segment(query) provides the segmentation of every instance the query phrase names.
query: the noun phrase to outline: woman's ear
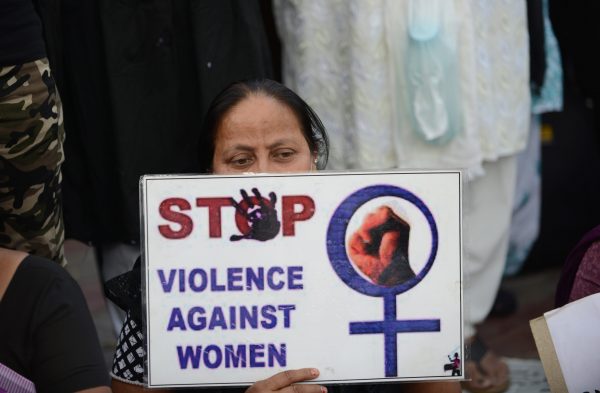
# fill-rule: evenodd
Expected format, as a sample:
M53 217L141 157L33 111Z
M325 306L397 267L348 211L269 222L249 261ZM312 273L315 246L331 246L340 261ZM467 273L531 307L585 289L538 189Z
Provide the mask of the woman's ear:
M311 171L315 171L318 169L317 166L318 160L318 156L317 152L313 152L313 153L311 156Z

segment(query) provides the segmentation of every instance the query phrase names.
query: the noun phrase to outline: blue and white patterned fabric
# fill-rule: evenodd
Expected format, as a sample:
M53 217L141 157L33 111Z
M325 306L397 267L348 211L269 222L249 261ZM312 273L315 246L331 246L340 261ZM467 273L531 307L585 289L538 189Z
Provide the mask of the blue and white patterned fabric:
M544 29L546 62L546 68L544 76L544 83L540 91L540 96L532 95L532 114L540 114L549 112L562 111L563 107L563 74L562 65L558 43L552 27L549 15L549 11L548 0L543 0Z

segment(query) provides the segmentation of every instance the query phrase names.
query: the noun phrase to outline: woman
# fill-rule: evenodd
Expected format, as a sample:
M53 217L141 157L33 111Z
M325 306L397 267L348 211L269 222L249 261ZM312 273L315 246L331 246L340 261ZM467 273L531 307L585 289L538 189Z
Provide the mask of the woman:
M18 251L0 248L0 392L9 391L20 381L31 387L35 386L36 392L64 392L109 393L109 381L95 328L84 297L77 283L64 269L47 259Z
M62 104L46 54L42 23L36 12L33 0L0 0L0 247L19 250L53 260L62 265L66 264L63 251L64 229L62 212L61 167L64 160L63 144L65 135L64 131Z
M555 307L561 307L568 303L572 302L587 296L600 292L600 225L587 232L574 248L570 252L564 264L560 279L557 287L555 299Z
M324 168L328 153L328 140L324 127L316 114L299 96L281 84L267 79L234 83L218 95L209 108L203 127L203 146L208 147L207 160L202 165L205 170L215 174L308 172ZM120 337L120 343L124 342L131 333L141 337L140 323L141 317L139 263L138 268L132 275L120 278L108 285L108 295L127 310L128 316ZM143 381L143 347L140 343L139 349L118 347L113 368L113 391L118 392L139 391L141 386L134 387L131 382L141 385ZM288 371L256 383L248 389L247 393L265 393L275 391L302 393L326 392L327 388L317 385L294 385L294 383L313 379L318 376L318 369L301 369ZM460 392L458 383L444 384L416 384L412 391ZM126 354L142 354L131 368L126 359ZM125 301L117 294L118 288L128 288ZM359 386L351 388L359 391L367 387ZM130 286L133 282L136 288L131 292ZM131 296L135 292L136 299L132 301Z

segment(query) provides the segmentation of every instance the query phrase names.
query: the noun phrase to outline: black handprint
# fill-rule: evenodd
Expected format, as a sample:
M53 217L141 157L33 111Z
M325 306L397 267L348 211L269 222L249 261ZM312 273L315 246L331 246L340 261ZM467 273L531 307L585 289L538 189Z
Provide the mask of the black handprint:
M269 203L266 202L257 188L253 188L252 191L256 197L250 197L246 191L242 189L240 191L242 198L242 202L238 203L232 198L233 204L238 212L247 219L250 226L249 232L244 235L232 235L230 238L231 241L238 241L242 239L253 239L263 241L272 239L278 234L281 225L278 219L275 204L277 199L274 192L269 193Z

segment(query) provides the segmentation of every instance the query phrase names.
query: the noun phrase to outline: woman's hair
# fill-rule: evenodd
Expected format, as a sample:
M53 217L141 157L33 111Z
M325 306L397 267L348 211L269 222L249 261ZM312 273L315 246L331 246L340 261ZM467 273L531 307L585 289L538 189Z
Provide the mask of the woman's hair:
M200 152L201 152L200 162L203 170L208 172L212 170L212 162L215 149L215 143L220 122L229 110L251 95L261 95L273 98L293 111L300 124L301 130L308 144L311 151L317 154L317 169L324 169L328 160L329 144L328 138L325 128L317 115L309 105L293 91L280 83L267 79L254 79L232 83L214 98L205 117L202 129Z

